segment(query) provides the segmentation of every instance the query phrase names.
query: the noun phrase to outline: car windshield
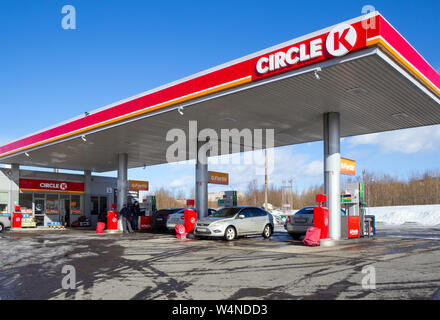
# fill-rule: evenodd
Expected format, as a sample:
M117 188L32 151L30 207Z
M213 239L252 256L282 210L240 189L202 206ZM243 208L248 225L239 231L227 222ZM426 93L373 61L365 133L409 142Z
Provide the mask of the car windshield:
M296 211L296 215L307 214L313 214L314 212L314 208L312 207L306 207L302 209L297 212Z
M225 218L228 217L232 217L242 208L223 208L215 212L208 216L213 217L221 217Z
M176 213L178 211L182 209L161 209L156 212L156 215L164 215Z

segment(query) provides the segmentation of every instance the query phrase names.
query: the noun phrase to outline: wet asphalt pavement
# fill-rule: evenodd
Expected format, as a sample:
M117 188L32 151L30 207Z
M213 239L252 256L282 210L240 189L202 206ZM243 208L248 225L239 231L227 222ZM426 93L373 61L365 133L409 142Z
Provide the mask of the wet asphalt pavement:
M414 226L378 226L377 240L367 243L327 248L321 247L310 248L303 246L301 242L292 240L280 227L269 241L259 237L248 237L229 242L218 240L178 240L173 235L147 232L127 235L113 234L98 235L92 231L68 230L62 231L56 230L19 232L7 231L0 235L0 299L213 299L425 299L440 299L440 228L422 228ZM66 275L61 272L64 265L72 265L76 271L76 289L63 289L61 283ZM375 270L376 288L361 286L367 274L364 270Z

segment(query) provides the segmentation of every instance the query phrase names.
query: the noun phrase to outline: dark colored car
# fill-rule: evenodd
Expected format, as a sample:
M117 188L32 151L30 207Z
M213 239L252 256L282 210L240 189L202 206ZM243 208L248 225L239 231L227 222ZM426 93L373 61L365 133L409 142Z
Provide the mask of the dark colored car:
M304 207L293 215L292 216L288 216L286 222L284 226L287 231L292 237L293 239L298 240L300 237L306 235L307 229L314 226L314 207ZM345 215L345 211L341 208L341 215Z
M183 209L184 208L167 208L169 209L164 209L158 210L152 214L152 229L157 230L167 230L166 224L168 219L170 215L179 211Z

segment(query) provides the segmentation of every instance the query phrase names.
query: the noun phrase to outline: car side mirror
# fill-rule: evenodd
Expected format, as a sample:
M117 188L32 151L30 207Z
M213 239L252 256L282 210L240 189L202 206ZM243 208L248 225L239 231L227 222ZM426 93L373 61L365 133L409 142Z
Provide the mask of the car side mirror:
M242 214L241 214L237 217L240 219L244 219L246 217Z

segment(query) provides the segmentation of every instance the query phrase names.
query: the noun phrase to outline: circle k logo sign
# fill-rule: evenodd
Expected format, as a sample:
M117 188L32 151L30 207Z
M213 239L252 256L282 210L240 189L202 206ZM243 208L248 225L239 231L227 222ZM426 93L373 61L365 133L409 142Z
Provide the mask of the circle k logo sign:
M355 46L358 39L358 35L356 29L351 25L343 23L336 26L327 34L323 34L303 41L294 45L261 57L257 61L255 68L257 75L262 75L281 70L286 70L328 59L329 56L340 57L352 51Z
M64 191L66 190L68 186L67 187L67 183L62 183L60 184L60 188L63 192Z
M333 28L330 32L327 38L326 43L326 49L332 56L339 57L349 53L356 43L357 39L357 33L354 27L350 25L346 24L340 24Z

